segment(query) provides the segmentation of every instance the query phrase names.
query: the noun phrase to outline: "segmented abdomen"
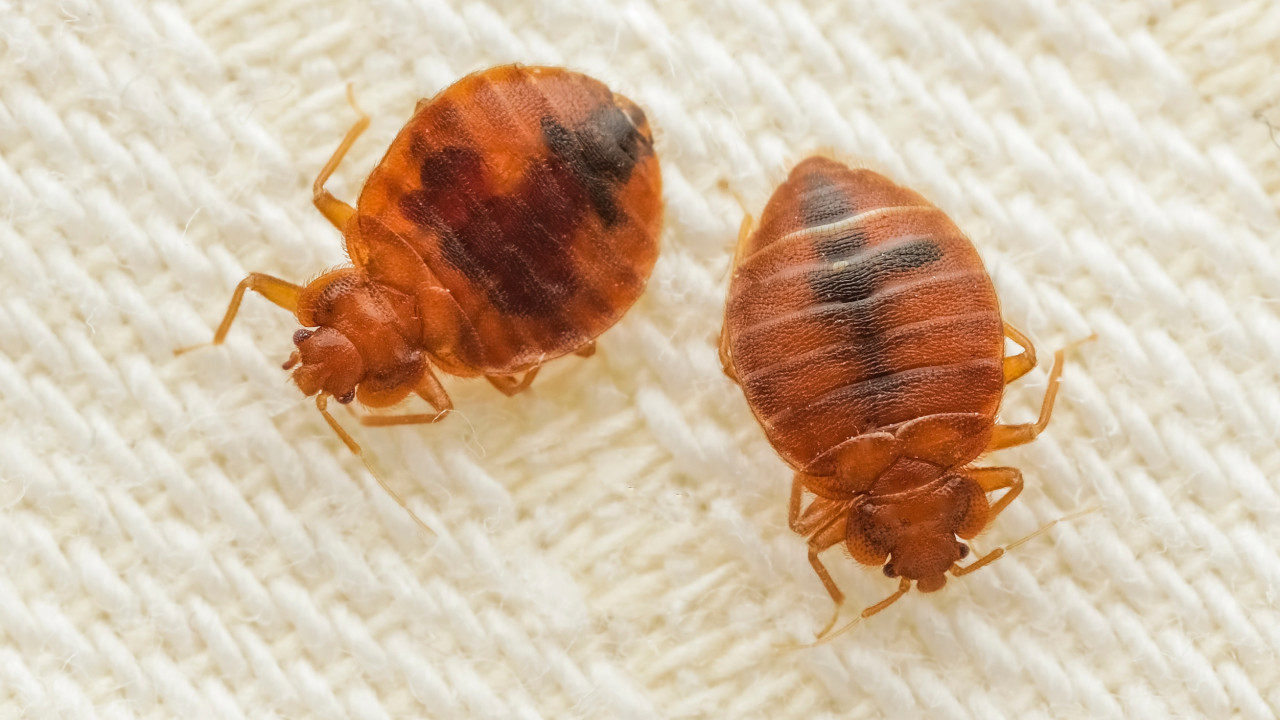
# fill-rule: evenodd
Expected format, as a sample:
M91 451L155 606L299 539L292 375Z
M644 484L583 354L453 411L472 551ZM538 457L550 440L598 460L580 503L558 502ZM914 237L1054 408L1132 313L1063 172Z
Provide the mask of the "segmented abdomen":
M917 194L871 171L853 170L825 158L810 158L796 167L768 203L756 231L746 241L731 284L726 319L731 356L746 398L776 449L794 468L811 470L818 456L849 438L936 413L979 413L994 418L1003 388L1003 331L995 291L974 247L942 212Z
M661 181L649 127L641 109L592 78L558 68L504 66L468 76L423 105L394 142L364 187L357 209L362 216L374 217L390 230L382 248L369 248L364 255L395 254L399 249L387 245L402 241L431 278L447 289L471 325L473 341L459 346L461 366L450 372L514 373L577 349L616 322L641 294L657 257L661 214ZM398 287L406 283L398 274L374 279ZM369 261L371 276L388 265ZM353 250L353 259L359 266L363 259Z

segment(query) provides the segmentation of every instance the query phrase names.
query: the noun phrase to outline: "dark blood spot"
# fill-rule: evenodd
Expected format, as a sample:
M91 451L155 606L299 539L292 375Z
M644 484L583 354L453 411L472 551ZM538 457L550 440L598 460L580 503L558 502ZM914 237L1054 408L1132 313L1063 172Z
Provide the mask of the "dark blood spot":
M799 222L801 227L809 228L836 222L856 214L856 206L848 187L835 182L829 174L815 169L801 177L797 200L799 207Z
M863 229L857 226L843 229L834 234L816 239L814 247L820 257L828 261L836 261L853 257L866 246L867 237Z
M531 160L510 194L498 196L488 189L485 162L476 150L451 146L420 155L421 188L403 195L399 210L410 220L437 233L444 258L480 286L499 310L515 315L553 319L559 315L562 305L583 287L572 260L574 235L590 210L608 227L622 219L614 194L628 180L639 159L653 151L626 111L612 104L594 109L580 127L567 128L549 116L539 122L550 154L545 158ZM567 327L547 331L571 330Z
M421 159L421 188L406 194L400 201L400 209L408 219L437 233L444 258L482 288L491 302L501 311L521 316L554 317L578 286L570 256L572 236L588 207L585 192L566 172L545 161L532 162L510 195L494 195L487 189L484 159L474 150L448 146Z
M879 304L868 300L890 282L918 268L941 259L942 251L930 237L911 239L883 252L864 248L866 239L855 229L818 243L817 248L826 266L810 275L809 284L819 301L844 303L844 311L841 317L841 327L851 350L856 354L861 378L881 376L895 372L895 349L886 339L884 334L893 328L887 326Z
M821 302L856 302L871 296L887 283L909 272L941 259L943 255L941 250L931 238L925 237L908 240L884 252L877 252L874 248L842 257L824 254L823 259L827 262L823 268L810 274L809 285Z
M551 116L542 117L541 128L552 157L552 164L560 166L586 193L593 208L607 227L619 222L619 212L614 195L629 179L632 171L641 158L651 152L649 143L626 112L611 103L594 109L579 128L568 129ZM643 123L643 114L633 104L633 110Z
M892 267L892 272L904 272L908 270L919 268L940 260L943 256L941 248L930 238L925 237L902 245L882 255L881 262L888 267Z
M421 159L420 170L421 188L405 194L400 200L401 210L407 218L419 225L441 232L465 224L469 219L475 198L484 194L485 182L483 159L476 151L458 147L446 147Z

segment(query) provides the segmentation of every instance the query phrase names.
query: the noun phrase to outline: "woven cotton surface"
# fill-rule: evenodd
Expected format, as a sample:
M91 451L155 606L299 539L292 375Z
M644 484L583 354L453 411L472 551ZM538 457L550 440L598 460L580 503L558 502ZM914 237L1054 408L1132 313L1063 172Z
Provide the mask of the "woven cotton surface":
M1280 711L1280 496L1280 143L1280 5L1270 0L1005 0L508 2L257 0L0 2L0 717L864 718L1273 717ZM984 552L1087 506L1100 511L1060 526L934 595L913 594L832 644L804 651L776 646L811 641L831 605L785 520L790 478L715 356L730 258L743 207L756 213L792 164L817 149L880 171L932 198L971 236L994 278L1006 317L1037 341L1042 367L1009 389L1002 412L1013 423L1035 417L1052 349L1094 332L1099 339L1072 352L1051 427L1036 443L992 457L1025 470L1028 489L974 546ZM174 358L173 349L209 339L236 283L250 270L303 281L344 260L339 234L311 207L310 183L356 116L344 97L347 82L374 121L329 185L349 201L415 105L469 71L508 62L564 65L598 77L648 110L666 182L663 254L644 297L588 358L552 362L527 393L508 400L483 382L444 378L459 412L435 427L353 428L375 466L437 533L429 538L378 487L281 371L295 321L251 295L225 345ZM846 618L892 591L895 582L834 552L826 560L849 597Z

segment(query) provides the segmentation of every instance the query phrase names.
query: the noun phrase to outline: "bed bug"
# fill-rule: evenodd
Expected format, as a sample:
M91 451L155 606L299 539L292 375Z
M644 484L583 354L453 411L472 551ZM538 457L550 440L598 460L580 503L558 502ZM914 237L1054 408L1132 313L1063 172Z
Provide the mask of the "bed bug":
M646 115L637 105L593 78L561 68L509 65L470 74L418 106L365 183L354 208L333 196L323 186L370 121L363 113L313 182L314 205L343 235L351 264L327 272L303 286L261 273L250 274L237 287L212 343L223 342L247 289L294 313L302 327L292 335L296 348L283 366L354 453L360 449L327 412L327 399L385 409L416 393L435 409L434 414L362 415L362 425L433 423L453 407L433 368L462 377L482 376L508 396L526 389L544 362L566 354L591 355L596 337L618 321L641 295L656 260L662 215L661 176Z
M920 195L872 171L853 169L821 156L800 162L771 196L754 231L748 216L739 237L720 342L720 356L726 374L741 386L750 407L776 451L795 470L789 510L789 527L807 539L809 561L836 605L831 621L818 633L820 639L834 626L844 599L818 554L843 542L855 562L882 567L886 576L899 579L898 591L862 612L862 618L883 610L915 586L924 593L943 588L947 574L964 575L992 562L1008 548L1001 548L963 567L958 563L970 553L965 541L981 531L1023 491L1022 473L1013 467L974 467L971 463L983 453L1030 442L1045 428L1051 416L1065 353L1057 351L1038 421L1010 426L995 422L1004 387L1037 366L1030 340L1002 319L995 289L973 245L944 213ZM1005 357L1005 337L1021 347L1020 353ZM987 494L1006 491L992 503ZM806 492L814 498L803 507Z

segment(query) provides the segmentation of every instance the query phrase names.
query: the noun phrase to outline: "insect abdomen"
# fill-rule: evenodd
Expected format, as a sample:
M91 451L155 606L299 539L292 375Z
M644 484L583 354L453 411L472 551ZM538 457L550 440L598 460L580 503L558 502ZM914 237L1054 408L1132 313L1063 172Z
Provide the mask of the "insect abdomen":
M393 143L378 171L370 179L360 197L359 213L377 216L445 289L479 341L460 352L459 364L487 373L512 374L578 349L616 322L639 297L656 260L661 219L661 182L650 129L641 109L592 78L560 69L506 66L467 77L424 105Z
M806 470L819 455L851 437L936 413L974 412L994 417L1002 389L1002 324L993 287L972 245L945 215L918 195L868 171L854 171L826 159L813 158L800 164L770 201L736 271L729 296L730 346L736 372L752 407L775 446L792 465Z

